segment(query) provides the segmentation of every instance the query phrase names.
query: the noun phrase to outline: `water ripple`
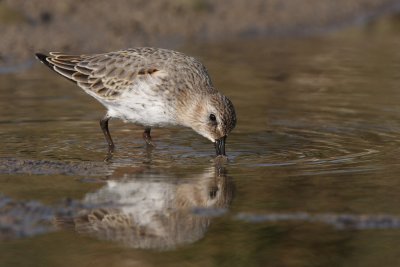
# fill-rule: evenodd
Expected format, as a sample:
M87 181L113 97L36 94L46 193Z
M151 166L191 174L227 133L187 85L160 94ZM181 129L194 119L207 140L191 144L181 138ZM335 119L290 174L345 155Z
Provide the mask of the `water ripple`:
M250 223L268 223L291 222L325 223L341 230L350 229L364 230L373 229L400 229L400 217L387 214L374 215L368 214L359 215L353 214L340 214L330 213L312 214L305 212L295 212L293 213L280 213L262 214L240 213L233 217L238 220Z

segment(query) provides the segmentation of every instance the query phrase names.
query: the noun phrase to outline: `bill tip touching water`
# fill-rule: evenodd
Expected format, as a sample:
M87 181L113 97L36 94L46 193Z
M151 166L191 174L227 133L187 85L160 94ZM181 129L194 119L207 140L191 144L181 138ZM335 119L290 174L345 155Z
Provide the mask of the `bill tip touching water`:
M37 53L36 57L49 68L75 83L107 108L107 113L100 121L100 125L108 144L108 155L106 159L110 159L114 151L114 144L108 128L109 119L116 118L144 126L143 138L148 145L153 145L150 133L152 127L165 127L171 125L177 125L191 128L214 143L217 156L225 156L225 145L227 137L236 125L236 114L232 102L225 96L216 90L205 67L196 59L179 52L158 48L142 47L101 54L85 55L69 55L52 52L48 55Z

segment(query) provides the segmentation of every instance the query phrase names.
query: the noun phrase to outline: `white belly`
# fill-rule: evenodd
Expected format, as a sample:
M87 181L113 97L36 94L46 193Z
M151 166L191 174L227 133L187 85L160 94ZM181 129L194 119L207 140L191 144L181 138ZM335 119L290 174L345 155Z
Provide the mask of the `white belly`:
M172 103L168 103L164 97L160 94L156 95L154 91L147 90L131 90L133 91L128 91L120 96L119 99L112 101L100 101L108 108L108 115L112 117L121 119L127 122L130 122L147 126L157 127L176 124L176 122L173 110ZM144 89L148 88L140 88Z
M100 96L91 90L86 90L83 88L87 93L95 98L107 108L109 117L118 118L125 121L152 127L155 126L161 126L174 125L178 124L176 118L175 104L174 100L170 101L166 99L173 99L172 92L166 88L159 87L161 82L160 77L164 77L167 73L161 72L159 74L136 80L131 86L131 88L124 88L124 92L115 99L109 100Z

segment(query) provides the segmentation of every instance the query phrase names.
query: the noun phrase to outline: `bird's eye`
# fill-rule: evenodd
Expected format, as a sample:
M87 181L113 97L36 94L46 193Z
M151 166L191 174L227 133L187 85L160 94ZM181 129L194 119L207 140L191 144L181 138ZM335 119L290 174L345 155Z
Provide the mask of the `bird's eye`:
M209 121L215 122L216 120L216 116L214 114L210 114L209 119L211 120Z

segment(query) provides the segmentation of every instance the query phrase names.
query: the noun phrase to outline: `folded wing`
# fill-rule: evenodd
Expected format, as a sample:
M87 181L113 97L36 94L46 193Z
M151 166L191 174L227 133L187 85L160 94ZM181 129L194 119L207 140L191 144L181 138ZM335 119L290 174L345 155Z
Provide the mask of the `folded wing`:
M137 53L130 51L120 51L111 53L92 55L68 55L51 51L50 55L36 54L37 58L47 66L64 77L74 82L88 93L96 97L104 99L111 100L118 98L121 94L127 90L134 90L136 84L144 82L149 83L157 83L162 79L164 79L167 75L166 71L162 70L157 64Z

